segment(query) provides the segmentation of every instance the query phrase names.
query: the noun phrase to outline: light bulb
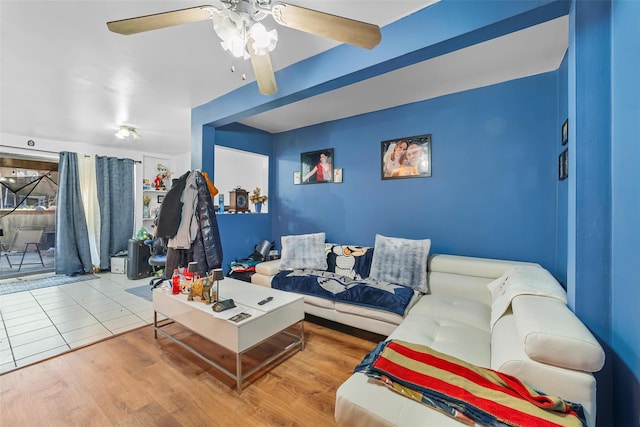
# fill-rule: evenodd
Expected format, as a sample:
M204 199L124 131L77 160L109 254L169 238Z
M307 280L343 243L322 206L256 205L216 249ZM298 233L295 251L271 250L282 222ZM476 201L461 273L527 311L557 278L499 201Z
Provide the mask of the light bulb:
M115 134L115 136L119 139L124 139L128 137L130 133L128 129L124 127L120 127L120 128Z
M251 37L254 41L251 47L256 55L263 55L274 50L277 44L278 39L277 30L266 31L266 29L262 23L255 23L250 30Z

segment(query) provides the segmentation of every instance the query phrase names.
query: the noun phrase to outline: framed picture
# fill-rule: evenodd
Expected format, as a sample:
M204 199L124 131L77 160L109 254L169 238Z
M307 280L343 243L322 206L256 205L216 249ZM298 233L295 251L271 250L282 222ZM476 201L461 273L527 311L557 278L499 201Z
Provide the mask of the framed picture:
M562 181L563 180L565 180L568 176L568 149L566 149L559 155L558 164L558 179Z
M384 141L381 142L381 177L383 180L404 178L431 177L431 134L420 135Z
M334 170L334 183L342 183L343 181L343 169L341 168L337 168L335 169Z
M293 173L293 181L294 185L297 185L301 183L301 173L298 171L297 171Z
M333 176L333 164L334 162L333 149L325 149L316 151L301 153L301 169L300 171L302 184L328 183L334 181Z
M561 137L562 145L566 145L568 142L568 119L566 119L562 126L561 131Z
M160 204L163 202L165 196L163 195L158 195L157 198L157 203Z

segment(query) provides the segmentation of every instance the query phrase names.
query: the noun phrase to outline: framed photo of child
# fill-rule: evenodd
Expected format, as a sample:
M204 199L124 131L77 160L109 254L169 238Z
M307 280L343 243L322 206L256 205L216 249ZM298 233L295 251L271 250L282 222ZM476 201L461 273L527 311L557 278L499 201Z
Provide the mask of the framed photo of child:
M427 177L431 177L431 134L425 134L416 136L400 138L381 142L381 176L382 180L405 178Z

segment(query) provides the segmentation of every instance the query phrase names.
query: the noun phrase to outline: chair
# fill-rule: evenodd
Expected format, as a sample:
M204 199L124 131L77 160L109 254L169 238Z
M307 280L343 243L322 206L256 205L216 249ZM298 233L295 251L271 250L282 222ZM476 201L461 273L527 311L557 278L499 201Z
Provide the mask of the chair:
M155 274L166 266L167 255L166 254L166 244L162 238L157 238L153 239L147 240L144 243L150 247L151 254L148 260L149 265L151 265ZM162 275L152 278L150 282L152 289L160 285L160 284L165 278L164 272Z
M25 256L29 250L30 245L34 246L31 251L35 250L40 260L40 264L45 267L40 251L40 247L39 243L42 237L44 231L44 227L28 227L18 227L13 237L11 244L7 247L3 247L5 253L3 254L6 258L11 269L13 268L10 257L21 256L21 258L18 271L20 271L23 265L39 264L36 262L24 263Z

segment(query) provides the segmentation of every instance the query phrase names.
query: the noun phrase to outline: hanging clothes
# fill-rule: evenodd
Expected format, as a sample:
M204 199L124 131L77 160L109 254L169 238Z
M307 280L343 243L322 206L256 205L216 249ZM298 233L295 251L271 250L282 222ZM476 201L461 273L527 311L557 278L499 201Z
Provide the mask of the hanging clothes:
M155 236L168 239L172 238L176 235L181 222L182 214L182 207L181 196L186 184L187 179L190 174L190 170L176 179L172 180L172 185L165 197L161 205L157 220Z
M168 245L165 269L165 277L170 276L175 268L184 267L190 262L196 261L197 265L197 273L204 275L211 270L222 266L222 247L215 213L215 209L207 182L200 171L195 170L186 173L176 180L161 205L156 232L156 236L165 238L169 241L173 237L174 246ZM185 240L179 240L188 235L195 236L189 246L185 245Z
M167 247L177 249L189 249L196 238L198 229L197 219L194 214L198 199L198 190L196 182L197 171L193 171L188 176L180 200L182 208L180 223L176 235L168 240Z
M198 191L198 208L197 212L198 216L199 234L201 238L196 240L194 247L194 260L198 263L199 267L209 271L215 268L221 268L223 259L222 246L217 222L216 209L214 202L205 178L199 173L196 180Z

